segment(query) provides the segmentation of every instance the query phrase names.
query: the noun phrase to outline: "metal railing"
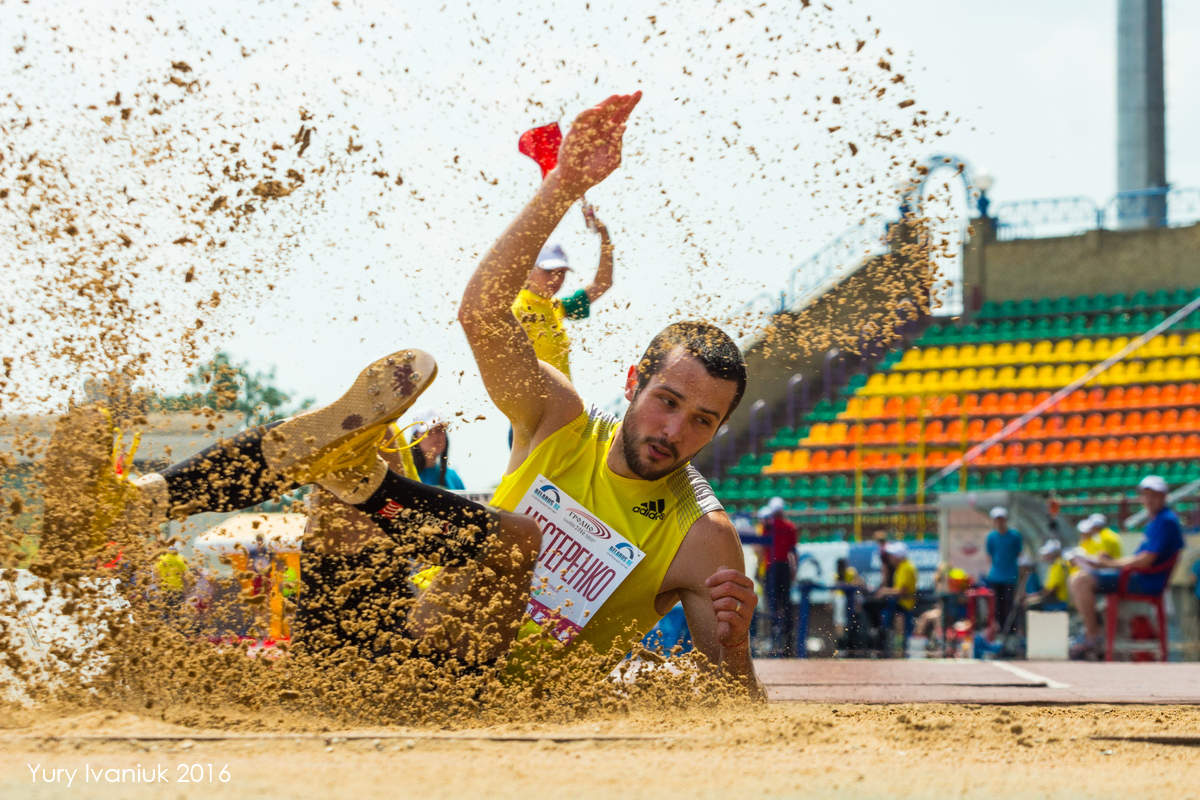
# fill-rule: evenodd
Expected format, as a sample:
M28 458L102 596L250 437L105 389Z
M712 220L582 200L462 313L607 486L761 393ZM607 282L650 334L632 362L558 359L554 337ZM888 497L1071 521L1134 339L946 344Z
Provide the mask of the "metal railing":
M995 204L992 215L997 223L997 238L1006 241L1029 238L1044 238L1075 235L1096 229L1113 230L1153 227L1175 227L1189 225L1200 221L1200 188L1161 187L1116 194L1103 204L1098 204L1090 198L1082 196L1032 199Z

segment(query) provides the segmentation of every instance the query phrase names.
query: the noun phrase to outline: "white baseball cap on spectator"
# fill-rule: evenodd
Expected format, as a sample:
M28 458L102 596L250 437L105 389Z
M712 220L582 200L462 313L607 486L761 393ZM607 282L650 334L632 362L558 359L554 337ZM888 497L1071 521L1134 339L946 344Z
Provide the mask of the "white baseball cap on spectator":
M1090 516L1079 520L1076 527L1078 532L1081 534L1091 534L1097 527L1094 519Z
M1043 556L1047 556L1059 554L1062 552L1061 542L1056 539L1048 539L1039 549L1039 555Z
M771 514L781 511L785 508L785 502L781 497L775 496L770 499L766 507Z
M890 555L897 558L902 559L906 558L908 553L908 549L905 543L900 541L889 541L885 546L885 552Z
M1102 513L1097 512L1092 514L1089 518L1096 529L1101 529L1107 526L1107 517Z
M1138 483L1138 490L1147 490L1166 494L1169 488L1164 478L1157 475L1147 475Z
M446 420L439 410L430 408L423 411L415 416L417 420L408 428L410 440L415 440L432 428L446 424Z
M989 515L991 519L1003 518L1007 519L1008 515L1007 509L1001 506L997 506L990 509Z
M774 514L769 505L765 505L760 507L756 513L756 517L761 520L765 520Z
M551 271L557 269L571 269L564 250L561 245L553 244L545 247L541 250L535 263L537 268L547 271Z

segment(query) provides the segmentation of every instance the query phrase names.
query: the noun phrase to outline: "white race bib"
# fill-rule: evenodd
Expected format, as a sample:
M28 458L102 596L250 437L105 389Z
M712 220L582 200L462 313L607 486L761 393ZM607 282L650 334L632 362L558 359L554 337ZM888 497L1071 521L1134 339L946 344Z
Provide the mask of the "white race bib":
M570 642L595 614L644 556L643 552L543 476L539 474L517 506L517 511L535 520L542 531L541 549L535 567L527 611L535 622L551 630L554 636L563 643Z

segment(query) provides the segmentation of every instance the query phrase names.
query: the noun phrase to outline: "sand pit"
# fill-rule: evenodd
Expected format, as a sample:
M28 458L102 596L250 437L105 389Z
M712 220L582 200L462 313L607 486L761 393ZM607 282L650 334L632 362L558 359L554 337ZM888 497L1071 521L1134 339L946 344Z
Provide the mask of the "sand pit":
M1192 796L1200 779L1194 732L1200 729L1200 708L1172 706L1114 706L846 705L780 704L707 712L681 712L671 718L628 716L559 725L517 725L449 731L389 727L320 732L254 731L251 717L237 730L191 728L148 717L107 712L18 715L0 733L0 788L7 797L240 797L301 791L312 797L417 794L424 797L530 797L552 790L573 797L728 797L733 793L771 797L1045 797ZM140 766L144 778L165 766L168 784L97 783L96 771ZM31 765L77 771L74 786L67 786L64 772L54 784L31 778ZM1192 746L1097 737L1177 737L1186 742ZM194 773L200 783L179 783L180 776ZM85 784L85 765L91 769L92 781Z

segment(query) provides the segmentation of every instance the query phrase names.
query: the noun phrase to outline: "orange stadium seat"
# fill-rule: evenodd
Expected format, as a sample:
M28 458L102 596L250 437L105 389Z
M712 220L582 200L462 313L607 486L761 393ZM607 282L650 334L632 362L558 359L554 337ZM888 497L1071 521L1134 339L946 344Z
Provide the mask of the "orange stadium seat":
M1149 385L1144 387L1142 394L1142 400L1141 405L1148 408L1161 405L1161 387L1157 385Z
M1021 438L1032 439L1041 438L1044 430L1044 417L1038 416L1030 420L1018 433Z
M1179 414L1178 429L1186 433L1200 430L1200 410L1194 407L1189 407L1183 409Z
M943 422L939 420L934 420L929 422L925 429L925 440L928 442L944 442L946 438L945 429Z
M1102 416L1099 412L1088 415L1088 426L1091 431L1091 435L1111 435L1117 433L1125 428L1125 416L1123 412L1115 411ZM1094 419L1100 420L1094 426L1090 423Z
M1196 405L1200 397L1200 387L1194 382L1182 382L1178 387L1178 404L1185 406Z
M1133 386L1125 387L1123 397L1123 406L1126 408L1140 408L1143 404L1143 386Z
M948 421L945 427L945 441L952 443L961 443L964 431L964 425L961 418L955 418Z
M1140 433L1143 429L1143 413L1140 411L1131 411L1125 414L1122 428L1124 432L1133 433Z
M1088 461L1097 461L1101 459L1102 443L1101 439L1089 439L1084 444L1083 450L1081 454L1081 460Z
M1076 439L1067 441L1064 445L1061 461L1065 463L1071 463L1081 460L1083 449L1083 441Z
M1042 442L1038 441L1033 441L1024 451L1024 457L1022 460L1026 463L1041 463L1044 450L1044 446Z
M1046 418L1044 429L1044 438L1051 438L1063 436L1066 427L1063 415L1053 415Z
M1162 430L1162 412L1156 408L1145 412L1143 416L1143 427L1146 432L1151 433Z
M1178 397L1179 399L1180 386L1176 383L1172 383L1161 387L1160 392L1160 403L1165 406L1174 406L1179 405Z
M1061 441L1051 441L1045 444L1043 452L1042 460L1047 463L1056 463L1064 461L1064 443Z
M850 455L847 450L841 448L830 451L829 460L827 469L831 471L844 471L851 468Z
M1184 454L1184 458L1200 458L1200 433L1190 433L1185 437Z
M812 451L809 461L808 470L820 472L829 470L830 451L822 450Z
M1077 415L1070 415L1065 418L1065 423L1063 431L1063 435L1070 437L1080 437L1086 435L1083 416Z

